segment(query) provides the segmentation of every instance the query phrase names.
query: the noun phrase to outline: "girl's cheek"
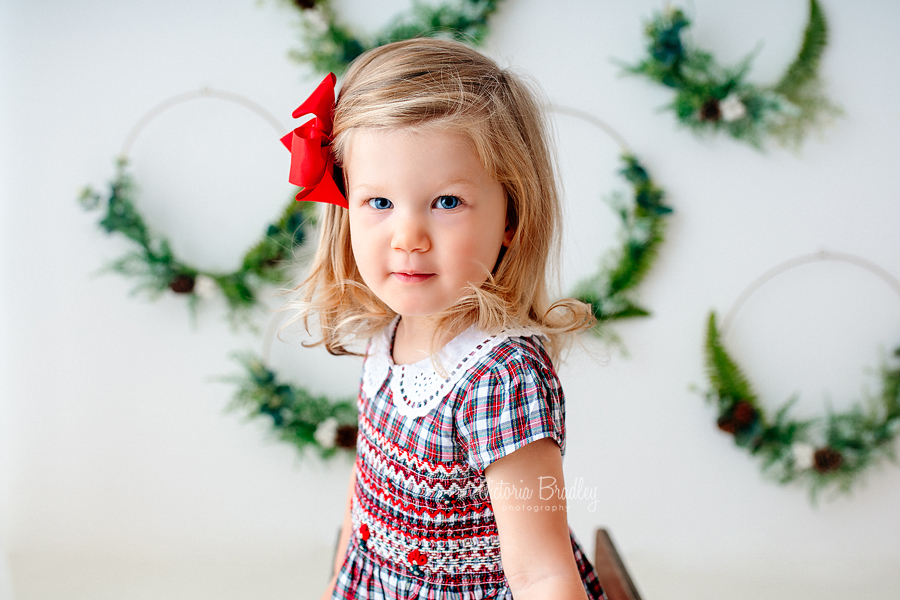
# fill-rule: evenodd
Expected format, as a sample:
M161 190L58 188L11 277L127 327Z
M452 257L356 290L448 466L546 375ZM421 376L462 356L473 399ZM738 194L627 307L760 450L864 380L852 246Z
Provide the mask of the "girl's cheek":
M354 234L360 230L360 226L359 221L361 216L357 210L352 208L348 209L349 213L349 228L352 241L352 239Z

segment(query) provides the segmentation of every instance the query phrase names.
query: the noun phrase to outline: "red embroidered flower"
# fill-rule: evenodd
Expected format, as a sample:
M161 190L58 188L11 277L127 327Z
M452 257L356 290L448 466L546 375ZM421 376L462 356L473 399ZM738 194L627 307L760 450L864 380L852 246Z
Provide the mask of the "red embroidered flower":
M408 554L408 558L411 564L421 566L427 564L427 555L420 553L418 549L414 549Z
M369 539L370 535L369 529L367 525L368 524L362 524L359 529L359 533L361 538L363 541L367 541Z

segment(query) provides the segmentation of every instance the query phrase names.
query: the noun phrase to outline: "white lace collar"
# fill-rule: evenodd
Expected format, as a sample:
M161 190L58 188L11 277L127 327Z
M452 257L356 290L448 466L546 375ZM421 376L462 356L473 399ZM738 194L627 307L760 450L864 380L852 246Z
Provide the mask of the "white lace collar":
M395 407L402 416L414 418L427 414L449 394L467 371L499 344L510 338L541 335L538 331L525 329L506 331L500 334L487 334L471 327L452 340L440 351L437 362L446 372L446 376L438 374L430 357L414 363L403 365L394 364L391 354L392 339L399 320L398 316L381 333L372 339L364 366L362 378L362 392L369 398L373 398L389 376L391 393Z

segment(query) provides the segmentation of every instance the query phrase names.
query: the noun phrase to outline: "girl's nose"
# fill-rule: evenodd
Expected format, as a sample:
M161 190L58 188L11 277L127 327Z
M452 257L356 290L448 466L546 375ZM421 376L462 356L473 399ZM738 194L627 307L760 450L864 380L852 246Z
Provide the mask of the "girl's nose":
M402 217L398 216L391 241L391 245L392 249L402 250L409 253L416 252L427 252L430 248L430 239L428 235L427 229L422 221L416 215L408 215Z

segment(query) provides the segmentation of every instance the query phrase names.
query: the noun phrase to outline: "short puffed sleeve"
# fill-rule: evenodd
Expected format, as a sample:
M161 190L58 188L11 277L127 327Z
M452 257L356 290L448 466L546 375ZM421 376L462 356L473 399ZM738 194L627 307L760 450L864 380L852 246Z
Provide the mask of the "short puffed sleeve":
M470 465L477 470L483 470L491 463L538 439L548 437L556 441L563 453L565 449L564 398L560 383L550 361L537 338L518 338L508 338L467 373L468 388L455 414L457 433Z

